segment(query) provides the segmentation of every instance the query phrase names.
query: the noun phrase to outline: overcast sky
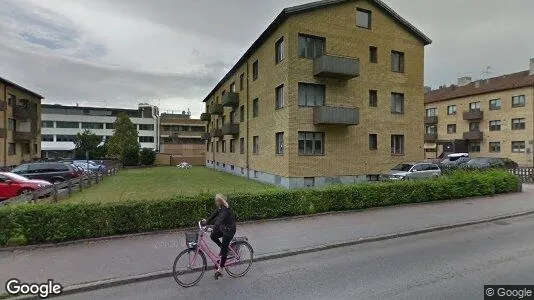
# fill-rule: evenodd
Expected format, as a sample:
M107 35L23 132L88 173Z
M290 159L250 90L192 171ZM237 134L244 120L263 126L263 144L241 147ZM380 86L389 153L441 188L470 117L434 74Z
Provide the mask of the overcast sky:
M141 101L158 105L164 110L180 111L190 108L194 117L202 111L202 99L284 7L310 2L309 0L121 0L0 0L0 76L16 82L45 96L45 103L73 104L133 108ZM520 0L498 1L490 0L383 0L390 6L435 41L426 48L426 65L425 84L432 86L455 83L457 77L466 76L481 78L489 65L491 76L528 69L529 58L534 56L533 19L534 1Z

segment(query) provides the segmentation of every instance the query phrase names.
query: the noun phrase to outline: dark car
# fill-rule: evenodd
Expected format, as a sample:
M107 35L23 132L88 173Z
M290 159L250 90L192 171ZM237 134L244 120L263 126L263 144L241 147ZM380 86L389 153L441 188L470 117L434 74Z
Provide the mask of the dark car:
M59 162L45 162L41 163L30 163L21 165L12 170L11 172L31 179L36 179L45 180L55 184L68 180L79 177L80 175L79 171L74 167L71 164Z
M471 159L471 158L464 156L460 156L456 157L449 157L443 160L440 164L443 168L451 169L452 168L459 168L465 166Z
M492 168L507 169L514 169L518 167L518 164L510 159L506 158L480 157L482 158L474 158L467 162L465 166L471 169L488 169Z

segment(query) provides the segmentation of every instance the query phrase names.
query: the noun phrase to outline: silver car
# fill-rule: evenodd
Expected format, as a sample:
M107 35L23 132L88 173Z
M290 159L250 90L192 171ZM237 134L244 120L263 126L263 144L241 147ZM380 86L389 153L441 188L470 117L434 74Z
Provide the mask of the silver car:
M435 178L441 176L441 171L439 167L435 164L431 163L401 163L393 168L386 174L381 177L385 180L409 180L431 178Z

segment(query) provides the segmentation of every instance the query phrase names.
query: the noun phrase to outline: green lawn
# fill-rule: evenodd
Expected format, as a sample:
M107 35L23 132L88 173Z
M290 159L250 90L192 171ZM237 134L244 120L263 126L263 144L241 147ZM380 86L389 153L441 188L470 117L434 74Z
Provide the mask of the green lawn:
M169 198L175 195L196 195L200 193L220 193L227 194L239 192L250 192L261 191L269 189L276 189L276 187L260 183L255 181L202 167L194 167L188 170L180 169L176 167L156 167L158 168L135 169L128 169L122 170L116 175L105 178L104 182L75 194L64 201L69 202L110 202L140 200L152 200Z

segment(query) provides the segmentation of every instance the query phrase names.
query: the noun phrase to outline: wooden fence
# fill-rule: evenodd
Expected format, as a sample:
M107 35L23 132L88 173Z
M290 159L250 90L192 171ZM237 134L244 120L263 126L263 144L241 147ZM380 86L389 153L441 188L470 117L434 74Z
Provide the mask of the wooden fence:
M29 202L48 202L55 203L62 199L67 198L74 193L82 191L105 180L105 177L116 175L119 170L119 166L117 166L108 168L107 172L98 172L85 175L79 177L46 187L12 198L0 202L0 206L7 205Z
M518 176L523 183L534 183L534 168L530 167L520 167L515 169L511 169L508 171L517 176Z

